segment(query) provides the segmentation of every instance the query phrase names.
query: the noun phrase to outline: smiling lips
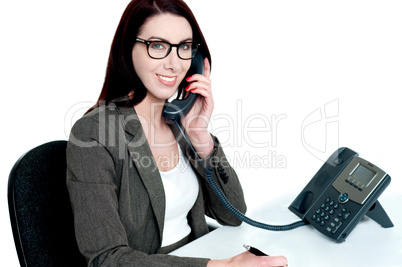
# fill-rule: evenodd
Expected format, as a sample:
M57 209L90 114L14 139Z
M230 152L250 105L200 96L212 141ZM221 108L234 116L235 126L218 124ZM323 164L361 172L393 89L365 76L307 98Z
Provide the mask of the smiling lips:
M177 78L177 76L165 76L157 74L157 76L160 82L168 86L172 86L175 85Z

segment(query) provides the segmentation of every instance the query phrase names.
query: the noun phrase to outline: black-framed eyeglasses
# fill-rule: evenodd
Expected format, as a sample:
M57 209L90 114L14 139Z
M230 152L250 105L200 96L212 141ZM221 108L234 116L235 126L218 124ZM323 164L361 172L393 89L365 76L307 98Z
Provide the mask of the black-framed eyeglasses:
M147 45L148 54L151 58L156 59L162 59L168 56L172 49L172 47L176 47L178 57L184 60L188 60L193 58L197 52L198 48L200 44L198 44L191 42L184 42L177 44L172 44L168 42L162 41L151 41L142 39L137 37L135 41Z

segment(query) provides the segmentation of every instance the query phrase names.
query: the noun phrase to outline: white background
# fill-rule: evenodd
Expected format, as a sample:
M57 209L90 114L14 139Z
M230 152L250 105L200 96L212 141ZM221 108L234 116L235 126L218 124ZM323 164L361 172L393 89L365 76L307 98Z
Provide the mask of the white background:
M399 92L402 88L402 6L401 1L237 1L187 0L205 35L212 55L212 75L215 109L211 122L211 131L219 136L227 154L241 179L250 211L257 210L261 199L272 200L273 205L282 205L285 213L288 206L331 153L341 146L347 146L389 173L393 182L380 198L385 209L402 204L401 143L399 139L402 134L400 119L402 112ZM103 82L110 45L121 15L128 1L115 0L57 1L43 0L2 1L0 5L0 48L1 124L0 203L1 259L9 266L18 266L9 220L7 202L7 185L8 175L15 161L28 150L38 145L52 140L67 139L71 125L98 97ZM401 215L396 212L389 212L391 219L400 221ZM401 235L400 225L396 225L391 233ZM392 230L382 230L387 235Z

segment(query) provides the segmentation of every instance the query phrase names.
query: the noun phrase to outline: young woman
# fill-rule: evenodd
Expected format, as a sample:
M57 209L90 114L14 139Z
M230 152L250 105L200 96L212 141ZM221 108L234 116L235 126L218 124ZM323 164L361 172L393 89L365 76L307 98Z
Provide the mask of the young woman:
M214 178L225 193L230 202L242 212L246 210L242 189L235 172L229 165L217 138L206 131L214 107L209 76L211 59L207 45L193 14L182 0L132 0L125 10L113 40L104 85L96 106L76 122L72 130L67 150L67 180L75 221L76 238L81 252L86 258L89 266L282 266L287 264L285 257L258 257L246 252L229 259L216 261L207 259L178 257L165 254L207 233L208 229L205 219L205 214L226 225L240 225L240 221L224 208L205 180L205 171L175 126L166 124L162 119L162 112L165 102L177 92L180 96L190 92L200 95L191 110L180 122L205 166L214 169ZM191 60L196 53L204 54L204 74L187 75Z

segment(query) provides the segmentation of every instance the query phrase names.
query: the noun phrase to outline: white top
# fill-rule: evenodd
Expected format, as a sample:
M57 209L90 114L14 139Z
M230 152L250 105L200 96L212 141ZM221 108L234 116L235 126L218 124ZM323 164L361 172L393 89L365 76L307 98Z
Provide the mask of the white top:
M179 147L179 161L175 168L165 172L160 171L165 193L166 203L166 207L165 218L162 241L162 247L164 247L176 243L191 233L191 229L187 220L187 215L193 206L197 198L199 190L199 186L197 178L187 159Z

